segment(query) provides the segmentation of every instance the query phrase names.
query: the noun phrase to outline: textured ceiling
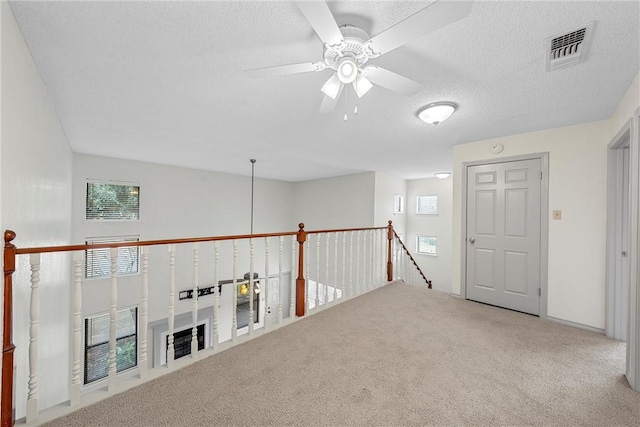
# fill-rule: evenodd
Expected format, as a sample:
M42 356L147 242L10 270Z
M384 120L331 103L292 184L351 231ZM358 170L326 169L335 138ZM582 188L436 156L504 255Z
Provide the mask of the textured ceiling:
M260 177L296 181L368 171L378 171L408 179L431 177L435 171L451 169L452 145L472 141L575 124L608 118L640 68L639 1L475 2L469 16L369 62L423 83L425 90L407 98L377 86L357 102L359 114L344 122L342 116L356 105L354 92L330 114L317 113L323 96L319 89L332 71L253 79L243 74L245 69L321 60L323 45L294 2L125 2L9 2L56 106L73 151L249 175L249 158L257 158L256 175ZM422 1L343 2L328 2L338 24L353 24L375 35L431 3ZM586 61L568 69L545 72L544 38L575 29L591 21L596 22ZM428 103L444 100L456 102L460 108L448 121L434 128L416 119L416 110Z

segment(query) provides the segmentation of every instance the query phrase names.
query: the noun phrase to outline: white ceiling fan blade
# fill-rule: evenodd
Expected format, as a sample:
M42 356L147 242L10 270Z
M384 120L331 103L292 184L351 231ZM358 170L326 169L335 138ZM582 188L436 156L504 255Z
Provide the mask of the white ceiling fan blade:
M326 66L323 62L311 62L307 63L302 63L268 67L245 70L246 74L251 77L271 77L283 75L293 74L324 70Z
M472 2L468 1L441 1L433 3L372 38L369 42L369 46L374 53L379 55L383 54L434 31L450 24L465 17L470 13L472 6Z
M365 95L373 86L371 82L365 77L361 74L358 74L355 81L352 83L354 90L359 98Z
M339 29L337 24L326 2L322 1L297 1L297 5L305 17L309 22L323 43L330 46L340 45L343 41L343 36Z
M374 84L378 85L390 90L406 96L411 96L416 94L422 90L423 86L419 83L383 68L375 66L370 66L365 68L364 73L367 78Z
M335 100L341 92L343 84L339 79L335 72L324 84L320 90L327 96Z
M338 94L334 99L328 96L324 96L323 99L319 112L323 114L331 112L334 110L337 104L341 94L344 87L344 85L341 85Z

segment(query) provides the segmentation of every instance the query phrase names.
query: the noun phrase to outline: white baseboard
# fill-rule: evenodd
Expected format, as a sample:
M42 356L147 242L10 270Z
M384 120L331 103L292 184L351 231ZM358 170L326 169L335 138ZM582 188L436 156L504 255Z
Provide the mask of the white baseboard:
M561 319L556 318L551 316L546 316L547 320L574 327L601 334L605 335L605 330L603 329L590 326L579 323Z

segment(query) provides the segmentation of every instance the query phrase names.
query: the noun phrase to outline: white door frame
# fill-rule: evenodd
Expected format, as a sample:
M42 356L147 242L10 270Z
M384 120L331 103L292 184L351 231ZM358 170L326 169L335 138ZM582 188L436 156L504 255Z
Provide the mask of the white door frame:
M629 318L624 313L624 308L622 304L629 304L629 292L623 292L623 285L621 281L622 257L622 230L623 172L623 149L629 146L629 167L631 162L631 144L632 120L630 119L614 137L608 145L607 164L608 171L607 176L607 225L606 260L605 333L607 337L627 341L628 337L628 328L619 326L624 323L628 326Z
M467 256L467 203L468 191L467 180L469 167L473 166L486 165L516 161L540 159L541 164L542 178L540 192L540 207L541 211L540 236L540 284L541 292L539 317L543 319L547 318L548 262L548 223L549 217L548 208L549 182L548 178L549 172L549 152L536 153L468 162L462 163L462 174L463 192L462 203L461 246L463 251L461 258L461 282L460 297L466 300Z
M640 108L634 112L630 129L630 179L630 209L629 226L630 230L629 243L629 267L630 271L629 278L630 285L629 310L629 338L627 342L627 362L626 377L633 390L640 391L640 262L640 141Z

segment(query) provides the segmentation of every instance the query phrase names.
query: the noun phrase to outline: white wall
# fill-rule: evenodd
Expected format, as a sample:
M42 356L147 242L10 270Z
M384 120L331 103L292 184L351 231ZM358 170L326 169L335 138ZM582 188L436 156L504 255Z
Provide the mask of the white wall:
M609 139L609 121L591 123L518 135L454 146L453 153L454 170L453 197L453 269L452 292L458 295L463 284L460 267L463 251L462 199L463 195L462 168L464 162L543 152L549 152L549 210L562 210L562 220L549 220L548 305L548 316L600 329L604 329L605 313L605 280L606 190L606 145ZM501 154L495 155L490 152L490 147L496 143L502 143L505 148Z
M307 230L346 228L370 227L374 226L375 173L371 172L316 180L298 182L294 184L294 217L297 222L303 222Z
M640 104L640 72L639 72L622 98L620 102L614 111L609 121L609 134L611 140L623 126L632 116L638 108Z
M73 203L73 243L82 243L89 237L136 235L142 240L250 234L250 209L251 177L81 154L75 154L74 158ZM85 221L86 180L130 182L140 184L140 220L129 222ZM256 178L255 187L255 201L254 232L296 231L292 210L293 183ZM166 318L168 314L168 252L166 246L150 247L149 272L149 321ZM94 314L108 311L109 279L86 280L83 296L83 315ZM193 285L193 244L176 246L176 291L191 289ZM119 307L140 304L140 275L119 278ZM213 283L214 248L212 243L201 243L199 249L199 268L198 281L201 286ZM218 280L232 279L232 248L229 241L221 244ZM236 274L238 279L249 270L249 248L246 239L239 242ZM256 239L254 250L254 271L263 276L265 272L265 252L263 239ZM278 239L270 239L269 271L276 274L278 265ZM290 239L285 243L283 270L290 271ZM191 310L192 300L176 302L176 314ZM213 297L202 298L201 305L211 305Z
M69 244L71 230L70 210L71 200L72 154L54 107L7 2L2 1L0 5L2 12L1 36L2 40L2 154L1 185L2 213L2 229L11 229L18 233L14 243L19 247ZM47 284L40 287L39 358L39 389L40 407L52 406L68 399L69 367L69 267L68 256L49 256L42 258L41 282ZM16 377L15 390L16 418L22 418L25 414L28 376L29 310L30 291L29 284L28 257L20 256L14 280L14 332Z
M417 180L410 180L407 184L407 230L405 243L427 278L432 281L433 289L451 292L452 276L452 241L453 225L452 221L453 195L453 182L451 178L443 180L436 178L428 178ZM416 236L420 235L437 235L437 256L433 256L416 253ZM438 195L438 215L433 215L416 214L417 196Z
M406 219L407 181L403 179L395 177L378 172L375 172L375 190L374 213L374 221L372 225L376 227L386 226L389 220L393 221L394 230L401 235L406 235ZM394 213L394 203L396 195L402 195L405 199L405 213Z

